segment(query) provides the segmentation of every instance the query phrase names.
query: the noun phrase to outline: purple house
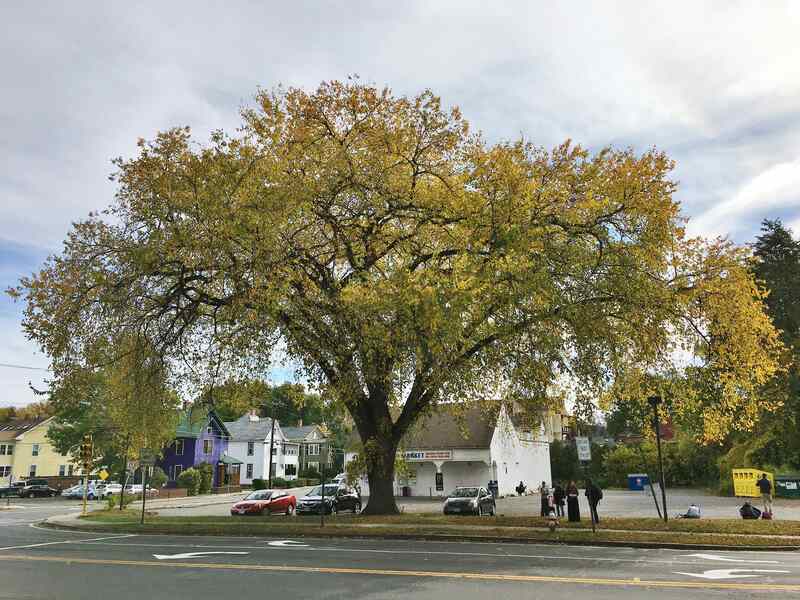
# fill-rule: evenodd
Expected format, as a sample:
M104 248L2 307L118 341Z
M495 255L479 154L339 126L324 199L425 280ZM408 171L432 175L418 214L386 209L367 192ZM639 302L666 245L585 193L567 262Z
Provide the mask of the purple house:
M174 485L180 473L191 467L195 467L203 463L209 463L213 468L213 487L219 487L229 483L239 484L238 462L227 455L228 442L230 435L224 424L214 411L204 406L190 407L182 411L176 430L175 440L164 449L159 465L167 475L170 485Z

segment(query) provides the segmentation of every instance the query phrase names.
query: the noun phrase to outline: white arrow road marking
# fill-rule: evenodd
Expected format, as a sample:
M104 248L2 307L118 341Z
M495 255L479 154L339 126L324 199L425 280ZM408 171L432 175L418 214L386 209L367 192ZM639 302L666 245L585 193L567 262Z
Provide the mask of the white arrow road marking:
M683 555L689 557L695 557L708 560L715 560L720 561L741 563L754 564L779 564L779 561L767 560L760 560L738 559L728 558L719 556L712 554L705 554L700 553L696 554Z
M250 552L243 552L211 551L206 552L202 552L184 553L169 555L153 554L154 557L159 560L174 559L182 559L191 558L208 555L246 555Z
M702 573L696 573L674 572L674 573L693 577L713 580L758 577L758 575L744 573L777 573L781 574L790 573L790 571L776 570L752 569L717 569L715 570L708 570Z
M277 541L272 541L268 542L268 546L287 547L308 547L308 545L303 543L290 540L279 540Z

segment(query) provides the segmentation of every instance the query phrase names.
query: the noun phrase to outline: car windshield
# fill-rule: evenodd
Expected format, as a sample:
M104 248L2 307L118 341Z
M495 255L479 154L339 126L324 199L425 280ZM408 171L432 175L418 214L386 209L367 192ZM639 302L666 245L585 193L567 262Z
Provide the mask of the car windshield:
M245 500L267 500L271 498L272 492L267 490L259 490L251 492L247 497L246 495Z
M332 485L326 484L325 487L325 496L331 496L336 495L336 493L339 488L337 484ZM308 496L322 496L322 486L317 486L308 493Z
M469 498L478 496L478 488L470 487L465 487L463 488L457 488L452 492L451 497L462 498Z

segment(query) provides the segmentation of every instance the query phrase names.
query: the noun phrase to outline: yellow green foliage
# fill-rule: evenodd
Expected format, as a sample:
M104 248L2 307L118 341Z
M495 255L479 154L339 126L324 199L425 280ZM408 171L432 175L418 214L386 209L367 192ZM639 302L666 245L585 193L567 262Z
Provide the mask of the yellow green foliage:
M193 141L188 129L172 129L139 144L139 156L117 162L118 193L107 213L74 225L63 251L16 291L27 299L25 330L58 363L82 355L110 331L137 331L174 363L253 371L265 368L279 339L306 374L346 406L365 445L374 449L370 478L390 476L398 442L420 414L443 403L510 396L531 405L545 406L547 388L559 374L573 378L579 403L594 399L616 381L623 393L642 400L648 392L642 374L668 369L679 350L715 370L721 401L698 407L698 398L686 397L686 410L701 411L706 439L717 439L730 426L753 427L762 406L752 402L752 391L776 372L779 343L762 306L762 294L745 268L743 251L727 243L687 239L669 175L674 163L662 152L606 149L593 153L568 141L549 151L521 140L490 144L471 130L458 109L446 109L430 90L415 97L399 97L386 90L352 81L323 83L314 93L292 88L259 93L236 134L214 133L206 146Z

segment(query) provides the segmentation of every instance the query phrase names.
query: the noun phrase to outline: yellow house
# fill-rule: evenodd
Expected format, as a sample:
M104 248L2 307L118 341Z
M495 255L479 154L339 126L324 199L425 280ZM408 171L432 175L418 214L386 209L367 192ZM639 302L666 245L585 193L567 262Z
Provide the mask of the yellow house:
M52 421L51 417L31 421L13 422L0 426L0 481L8 482L10 477L12 481L33 477L67 476L77 472L78 467L73 464L68 457L57 452L46 436L47 432Z

